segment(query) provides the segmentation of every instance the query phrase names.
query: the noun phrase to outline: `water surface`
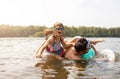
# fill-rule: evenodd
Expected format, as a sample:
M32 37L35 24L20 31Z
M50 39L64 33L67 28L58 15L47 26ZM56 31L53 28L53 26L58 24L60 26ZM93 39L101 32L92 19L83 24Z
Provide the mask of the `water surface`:
M44 40L44 38L0 38L0 79L40 79L120 79L120 62L119 57L118 55L117 61L112 62L100 61L91 61L87 63L81 62L77 63L73 61L64 60L60 60L58 59L53 55L49 55L42 59L39 59L35 58L35 52ZM120 53L120 38L104 38L105 40L105 42L97 44L95 47L96 47L98 51L101 51L102 49L106 49L108 48L112 50L119 55ZM70 40L72 38L67 38L67 40ZM97 39L95 38L87 38L90 39Z

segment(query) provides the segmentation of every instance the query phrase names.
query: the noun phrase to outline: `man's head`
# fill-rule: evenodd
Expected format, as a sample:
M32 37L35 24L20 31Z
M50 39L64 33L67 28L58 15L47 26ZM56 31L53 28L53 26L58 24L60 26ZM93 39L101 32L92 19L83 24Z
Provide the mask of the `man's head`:
M89 42L88 40L84 38L81 38L75 43L75 47L74 45L76 51L78 52L82 52L86 53L88 50L89 49L91 48L90 40Z

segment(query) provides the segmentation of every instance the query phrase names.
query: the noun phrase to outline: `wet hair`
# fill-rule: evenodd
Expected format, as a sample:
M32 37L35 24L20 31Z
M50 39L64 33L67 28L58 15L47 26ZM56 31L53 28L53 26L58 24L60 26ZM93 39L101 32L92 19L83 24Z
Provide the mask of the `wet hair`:
M53 29L46 29L44 33L46 37L45 39L47 40L49 36L49 35L53 34Z
M75 44L74 47L77 52L84 51L87 49L87 47L86 49L88 41L84 38L80 38Z
M54 28L58 26L64 27L62 26L64 25L60 22L56 22L56 24L55 22L53 26Z
M46 29L44 33L46 37L45 39L47 40L49 36L49 35L53 34L53 31L55 30L51 29ZM55 22L53 26L53 28L57 28L55 27L59 26L64 28L63 24L60 22Z

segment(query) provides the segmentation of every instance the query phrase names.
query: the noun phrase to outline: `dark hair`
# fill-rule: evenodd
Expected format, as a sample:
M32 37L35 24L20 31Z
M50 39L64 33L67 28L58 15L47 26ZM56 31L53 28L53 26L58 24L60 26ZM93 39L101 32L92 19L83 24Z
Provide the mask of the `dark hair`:
M79 52L81 51L85 51L86 49L86 47L88 42L85 38L81 38L75 43L75 47L74 45L76 51Z

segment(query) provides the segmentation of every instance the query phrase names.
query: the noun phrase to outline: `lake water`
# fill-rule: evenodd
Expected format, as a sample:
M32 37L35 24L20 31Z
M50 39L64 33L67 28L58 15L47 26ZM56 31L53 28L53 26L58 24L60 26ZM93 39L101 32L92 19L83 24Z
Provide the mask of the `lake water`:
M120 51L120 38L104 38L105 40L105 42L97 44L95 47L96 47L98 51L101 51L103 49L110 49L112 50L118 55L116 61L112 62L98 61L91 61L88 63L76 63L72 61L64 60L62 60L62 61L54 57L56 56L52 55L54 56L49 56L49 55L45 58L41 60L42 59L39 59L35 58L35 52L44 40L44 38L0 38L0 79L120 79L120 61L119 57ZM72 38L67 38L67 40L70 40ZM97 39L95 38L87 38L90 39Z

